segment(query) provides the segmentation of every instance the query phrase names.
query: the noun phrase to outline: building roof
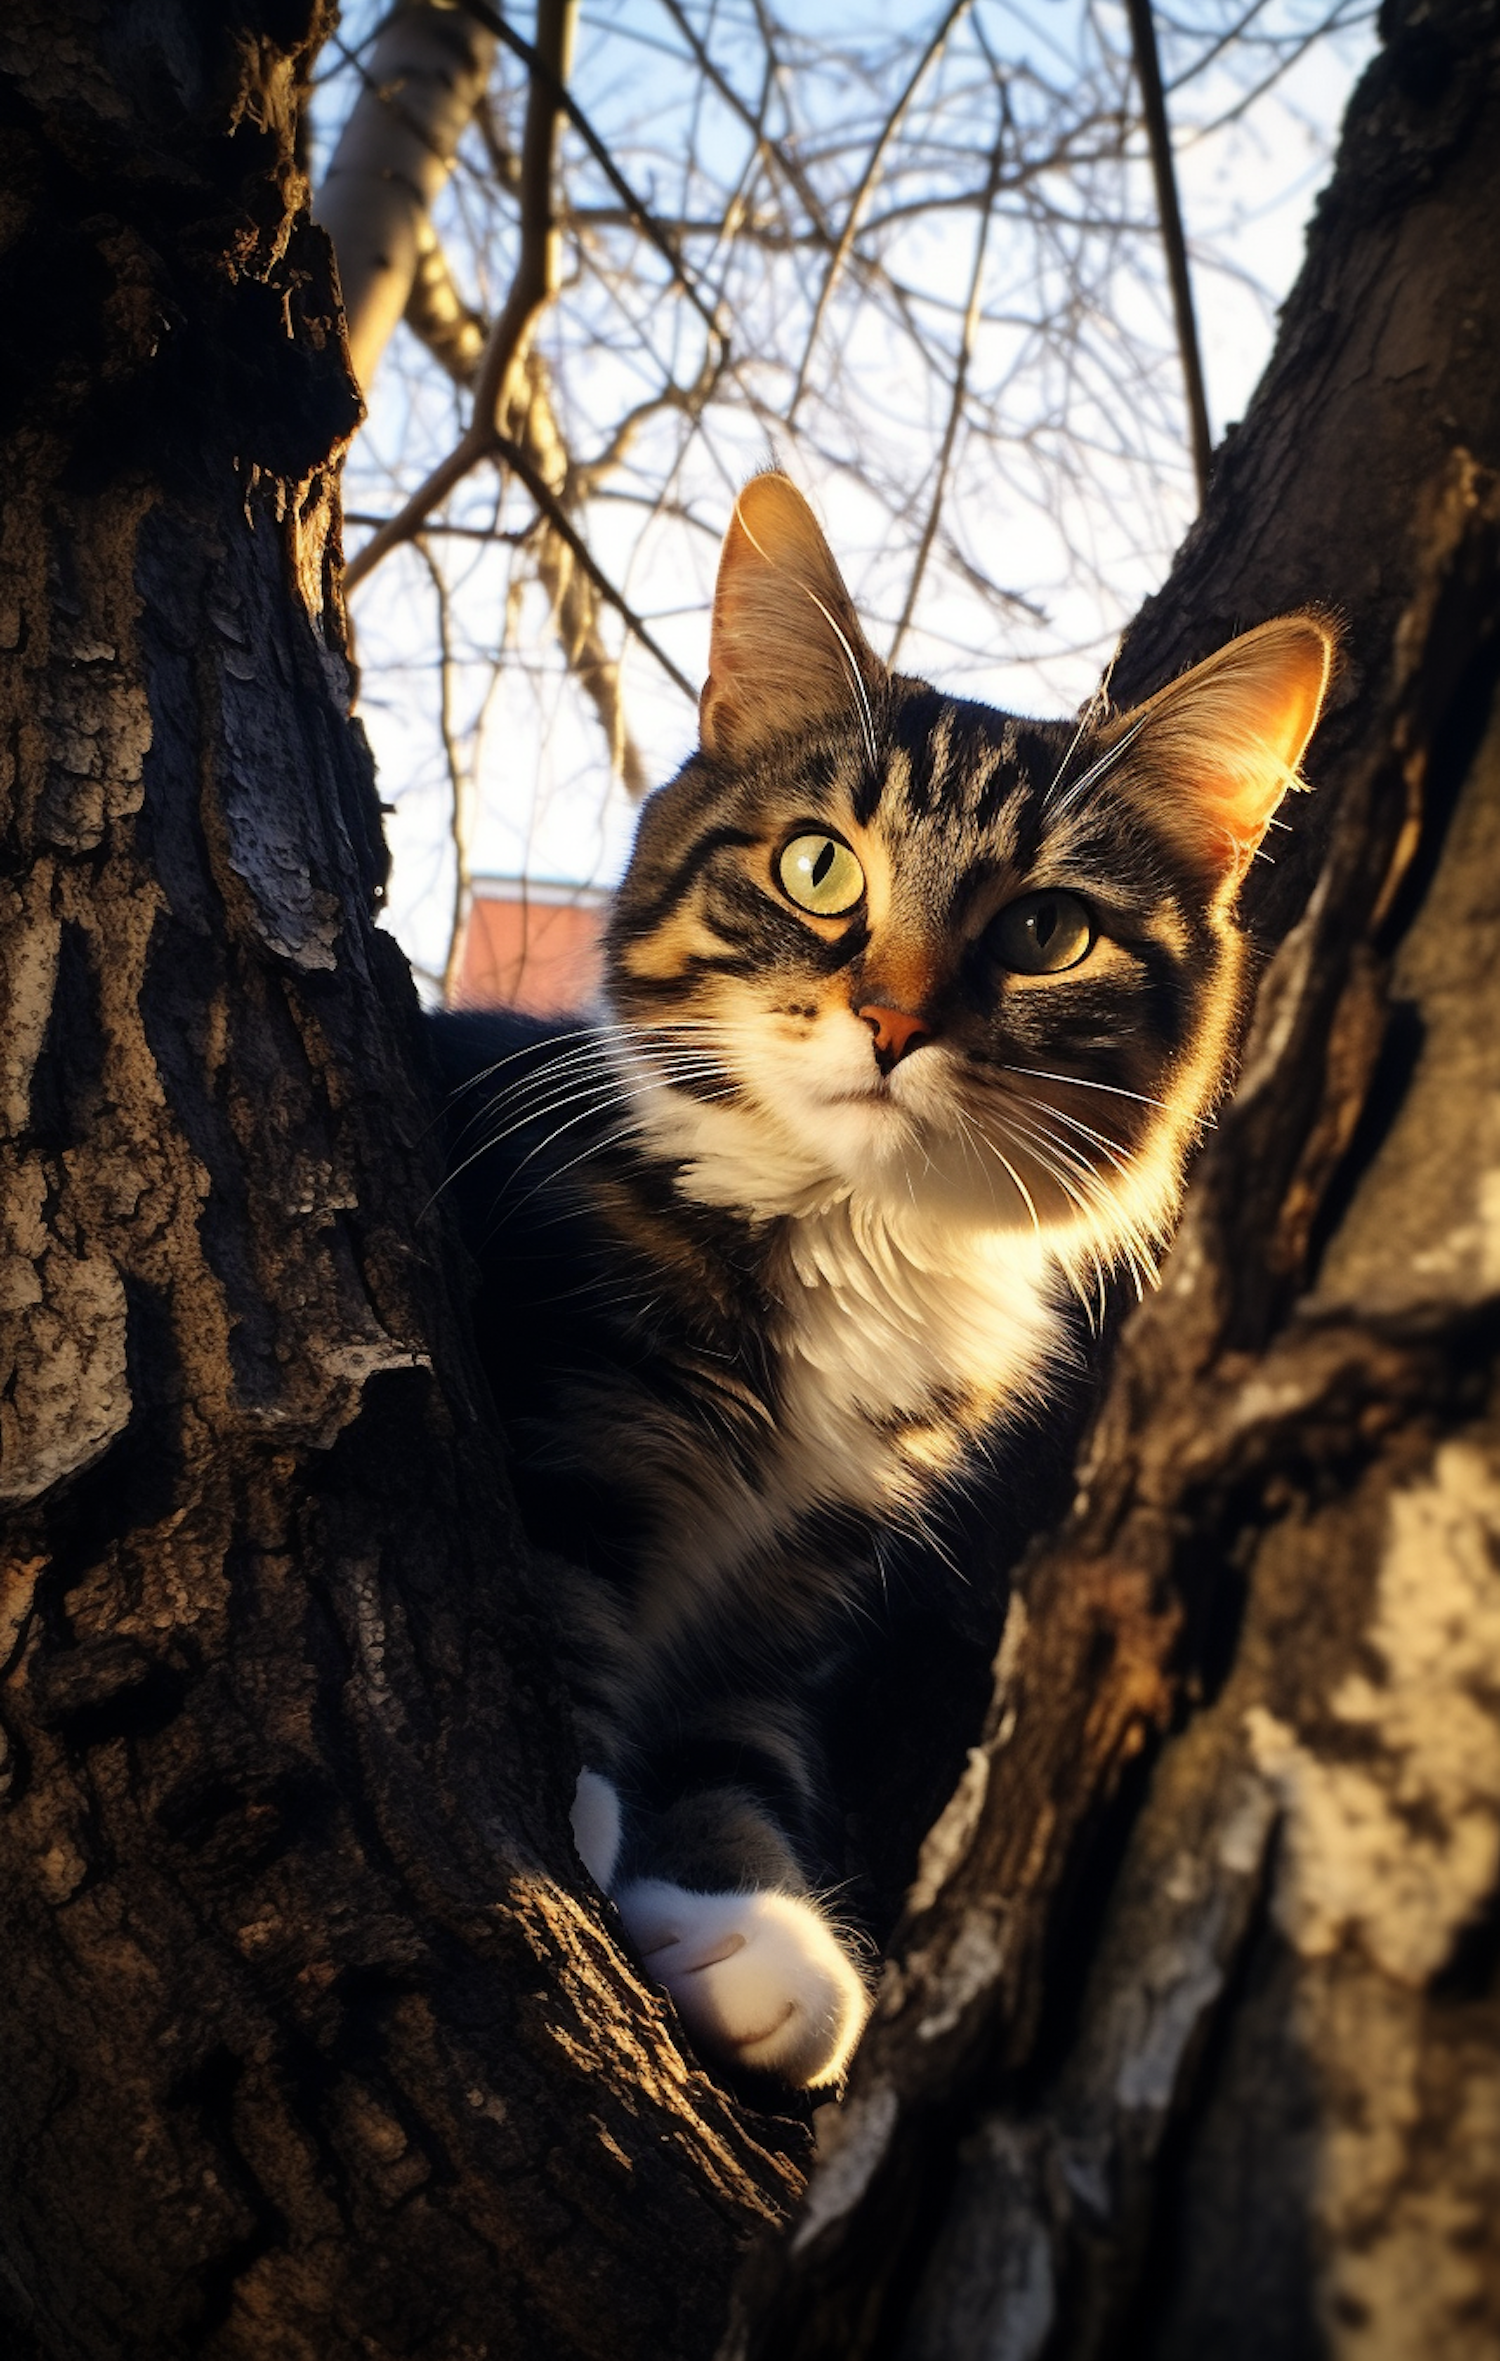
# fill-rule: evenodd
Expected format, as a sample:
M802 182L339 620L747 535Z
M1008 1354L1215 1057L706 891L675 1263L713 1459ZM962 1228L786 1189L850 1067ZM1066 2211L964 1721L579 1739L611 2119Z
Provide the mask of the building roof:
M485 876L473 881L470 908L463 929L452 1006L465 1007L511 1006L541 1016L568 1013L587 1005L598 992L602 970L602 936L612 898L609 890L597 886Z

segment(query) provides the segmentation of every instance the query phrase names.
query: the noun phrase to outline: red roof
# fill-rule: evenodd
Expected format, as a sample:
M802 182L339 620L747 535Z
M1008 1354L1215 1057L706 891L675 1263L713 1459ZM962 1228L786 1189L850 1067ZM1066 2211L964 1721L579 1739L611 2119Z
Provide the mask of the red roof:
M598 990L601 974L601 939L609 908L609 896L598 888L530 884L523 880L476 879L469 912L464 928L452 1005L473 1008L508 1006L543 1015L573 1012L588 1003Z

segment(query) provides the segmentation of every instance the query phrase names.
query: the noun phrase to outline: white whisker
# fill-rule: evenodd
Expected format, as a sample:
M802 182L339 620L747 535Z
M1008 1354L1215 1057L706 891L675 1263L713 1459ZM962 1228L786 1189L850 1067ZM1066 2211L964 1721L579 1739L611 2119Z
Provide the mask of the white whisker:
M710 1060L657 1077L634 1077L626 1084L615 1073L602 1074L595 1082L572 1086L524 1109L518 1117L487 1136L447 1174L444 1189L511 1136L564 1107L577 1106L580 1111L542 1138L506 1173L506 1183L566 1131L591 1118L607 1124L614 1110L632 1107L636 1090L666 1090L685 1080L730 1079L719 1062Z
M1121 760L1137 739L1145 725L1146 716L1142 715L1127 729L1119 740L1101 756L1063 792L1053 811L1054 820L1062 817L1090 790L1099 784Z
M478 1157L502 1144L505 1140L562 1107L595 1100L602 1110L612 1098L628 1104L631 1088L667 1088L692 1079L729 1079L720 1061L706 1057L655 1076L633 1076L626 1081L610 1071L590 1081L572 1080L527 1104L522 1104L510 1121L489 1133L455 1170L462 1171ZM500 1111L510 1112L519 1093L514 1098L502 1100Z
M1041 1237L1041 1224L1035 1203L1019 1173L993 1141L989 1140L974 1118L961 1108L956 1110L966 1129L972 1129L981 1144L995 1156L1012 1182L1026 1209L1036 1236Z
M1129 1215L1117 1197L1111 1196L1109 1202L1125 1260L1132 1273L1139 1296L1142 1292L1142 1281L1153 1288L1160 1282L1153 1241L1134 1218ZM1103 1178L1080 1152L1058 1136L1043 1119L1048 1113L1072 1124L1074 1128L1099 1144L1120 1172L1128 1176L1128 1167L1113 1154L1107 1142L1045 1102L1030 1101L1027 1108L1037 1127L1037 1136L1044 1138L1054 1153L1066 1158L1073 1168L1097 1182ZM1100 1220L1098 1208L1090 1208L1092 1220Z
M864 738L872 770L878 769L878 751L868 693L852 647L846 635L826 605L808 585L802 584L805 593L823 616L836 638L857 699Z
M1163 1111L1168 1110L1169 1102L1146 1094L1075 1075L1011 1063L1004 1066L1001 1070L1024 1077L1053 1082L1113 1095Z
M560 1166L543 1174L535 1184L517 1204L507 1209L503 1219L508 1219L520 1211L543 1189L559 1181L597 1151L599 1143L591 1142L579 1154ZM630 1136L631 1131L639 1129L639 1124L627 1124L620 1127L611 1137L615 1143ZM545 1144L549 1146L571 1125L564 1125L551 1135ZM722 1098L726 1093L710 1094ZM523 1162L531 1161L529 1156ZM519 1165L513 1171L522 1169Z

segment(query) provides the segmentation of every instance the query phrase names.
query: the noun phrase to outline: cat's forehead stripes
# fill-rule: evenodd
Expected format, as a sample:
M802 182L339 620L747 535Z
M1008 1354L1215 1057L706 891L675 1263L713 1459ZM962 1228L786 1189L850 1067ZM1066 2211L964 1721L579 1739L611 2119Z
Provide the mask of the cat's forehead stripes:
M630 892L622 897L616 939L625 975L665 997L676 983L698 1006L719 980L794 970L830 986L843 969L856 965L882 1005L923 1006L1005 900L1038 884L1090 894L1172 955L1184 957L1194 930L1170 862L1164 871L1160 843L1108 783L1088 802L1049 803L1048 790L1076 735L1066 724L1031 724L914 684L894 683L878 719L876 766L855 732L784 743L738 778L691 765L648 818ZM776 855L793 832L821 824L847 841L863 869L864 893L855 911L826 917L792 906L775 876ZM655 824L677 802L677 829Z
M1186 1008L1218 965L1217 937L1196 868L1179 856L1162 798L1176 785L1144 774L1134 755L1101 777L1086 795L1054 792L1060 773L1086 777L1109 747L1111 729L1028 721L889 675L872 703L873 741L843 717L759 745L743 765L700 756L649 806L614 928L616 974L640 993L654 1023L678 1010L698 1022L753 1024L769 984L779 1006L795 998L801 1028L865 1004L940 1011L944 1038L952 1038L953 992L999 1011L1001 1002L983 981L985 928L1007 903L1028 892L1058 890L1083 896L1099 924L1088 977L1014 974L1002 989L1007 1006L1057 1004L1052 1021L1066 1033L1077 1015L1076 1054L1092 1056L1089 1042L1140 1033L1171 1057L1185 1038ZM782 888L777 860L793 835L822 827L845 841L860 864L864 891L850 910L824 915L801 906Z

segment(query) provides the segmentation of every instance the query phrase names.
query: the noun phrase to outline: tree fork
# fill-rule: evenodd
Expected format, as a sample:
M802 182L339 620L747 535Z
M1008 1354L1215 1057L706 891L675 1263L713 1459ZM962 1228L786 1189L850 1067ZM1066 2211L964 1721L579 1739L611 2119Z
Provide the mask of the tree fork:
M310 227L295 141L302 80L329 21L320 5L132 12L22 0L0 30L7 355L0 407L8 501L1 544L5 1182L0 1874L0 2309L45 2357L702 2353L711 2344L734 2254L796 2194L803 2128L745 2117L681 2057L662 2008L617 1953L570 1850L566 1722L538 1641L546 1589L521 1548L464 1331L463 1280L443 1226L412 992L396 947L372 926L385 866L368 755L347 710L350 677L339 588L336 464L357 416L324 238Z

